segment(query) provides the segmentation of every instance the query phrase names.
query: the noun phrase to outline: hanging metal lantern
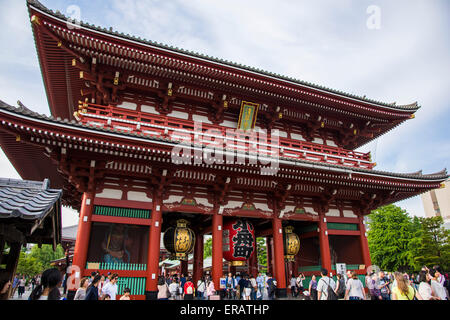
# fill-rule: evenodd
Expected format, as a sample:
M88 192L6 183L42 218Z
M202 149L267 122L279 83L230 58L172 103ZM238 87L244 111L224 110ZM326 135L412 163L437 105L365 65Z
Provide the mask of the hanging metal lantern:
M195 243L195 234L191 229L187 227L188 221L181 219L177 221L177 227L169 227L164 234L163 242L165 247L171 254L171 259L186 260L188 259L188 255L193 252L194 247Z
M256 250L255 231L253 225L247 221L242 219L229 221L223 225L223 257L228 261L230 261L232 266L241 266L245 265L246 260L250 259Z
M295 257L298 253L300 248L300 240L297 234L293 232L294 228L295 227L289 226L284 229L284 248L285 260L288 261L295 261Z

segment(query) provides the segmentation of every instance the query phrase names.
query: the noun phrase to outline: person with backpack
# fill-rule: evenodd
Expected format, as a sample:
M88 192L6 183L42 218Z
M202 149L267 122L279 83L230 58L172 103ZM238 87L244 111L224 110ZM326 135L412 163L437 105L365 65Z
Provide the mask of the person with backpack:
M184 300L193 300L194 295L195 291L195 288L191 277L189 277L186 279L186 283L185 283L183 288L184 290Z
M267 282L268 289L267 287L268 292L268 296L269 300L274 300L275 298L275 296L277 285L276 279L274 278L269 274L268 273L268 278L266 284Z
M351 277L352 278L348 279L346 287L345 296L344 295L345 300L364 300L365 298L365 294L364 287L356 272L355 271L351 271Z
M317 288L318 296L318 300L337 300L337 297L334 291L336 287L336 284L334 280L328 276L328 270L322 267L321 272L321 276L322 276L318 282Z
M336 287L335 292L339 300L341 300L345 298L346 286L344 276L341 274L337 274L337 283Z
M197 285L197 297L199 300L203 300L204 298L204 294L206 290L206 285L204 277L202 277L198 280Z

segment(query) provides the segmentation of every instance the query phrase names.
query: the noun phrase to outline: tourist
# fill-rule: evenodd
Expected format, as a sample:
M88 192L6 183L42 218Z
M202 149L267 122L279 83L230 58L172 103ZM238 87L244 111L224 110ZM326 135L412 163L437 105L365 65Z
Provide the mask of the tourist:
M316 276L314 275L313 274L310 282L309 285L309 290L310 300L317 300L317 285Z
M108 294L104 294L101 298L100 300L111 300L111 296Z
M339 300L340 298L341 300L345 298L346 289L346 285L345 280L342 274L337 274L337 279L335 292Z
M252 274L249 280L252 288L251 289L251 298L252 300L256 300L256 297L258 289L256 279Z
M176 278L174 278L173 277L172 282L169 286L170 298L172 300L178 300L177 297L179 297L179 285Z
M103 276L102 274L100 280L98 287L99 291L99 296L103 295L102 294L103 287L106 285L105 278L104 274Z
M122 297L118 300L131 300L131 296L130 298L131 293L131 289L129 288L124 288Z
M419 274L419 288L418 290L423 300L442 300L437 296L435 295L430 284L431 280L431 277L428 271L422 270Z
M83 278L82 278L80 282L80 286L77 290L74 297L74 300L85 300L86 295L86 291L89 284L89 278L85 277Z
M409 284L409 280L402 274L398 272L395 272L394 275L396 281L396 285L397 286L393 287L392 294L392 300L414 300L414 298L417 298L418 300L422 300L422 298L417 290L416 290Z
M12 287L12 288L11 296L14 296L16 289L17 291L19 281L19 277L20 276L16 275L13 280Z
M211 299L211 295L212 296L216 294L215 286L214 288L214 283L210 277L209 274L206 278L206 299Z
M225 297L230 300L235 298L235 288L236 290L235 280L232 275L232 273L228 273L228 277L227 275L225 279L226 292Z
M258 289L260 292L262 296L264 291L263 291L265 286L264 283L264 278L261 273L258 273L258 275L256 279L257 284L258 288Z
M251 293L252 287L247 275L245 275L241 281L243 287L242 294L242 299L245 300L250 300Z
M438 276L437 280L444 288L445 279L444 275L442 273L441 267L439 265L435 265L434 267L433 265L433 270L437 270L435 271L439 272L439 278Z
M61 298L59 288L62 283L62 276L59 270L55 268L45 270L42 274L41 281L32 292L30 295L29 300L60 300Z
M8 300L9 291L12 285L11 281L9 280L2 280L4 281L0 281L0 300Z
M99 275L96 275L91 281L91 282L86 290L86 293L85 300L95 300L93 301L99 300L99 298L98 285L101 278Z
M268 295L269 300L274 300L275 298L275 296L277 285L276 279L272 278L271 274L268 274L268 278L266 282L267 283L267 287Z
M376 296L374 294L375 282L373 278L373 273L369 270L368 270L366 275L365 280L366 287L368 292L367 293L369 299L370 297L370 300L376 300Z
M33 291L36 285L36 276L33 276L31 280L31 287L32 291Z
M298 296L298 294L302 294L304 290L303 281L306 279L303 273L299 274L296 280L297 293L296 296Z
M447 295L446 291L444 287L439 280L441 275L439 271L436 269L432 269L430 270L431 282L431 286L432 290L435 294L438 297L442 300L447 300Z
M108 294L111 298L111 300L116 300L117 290L118 292L118 287L117 283L119 278L117 274L115 272L113 275L112 273L111 279L103 288L101 291L102 295ZM100 286L100 282L99 280L99 284Z
M328 289L329 287L334 291L336 287L336 284L334 280L328 276L328 270L322 267L321 272L321 278L318 282L317 288L318 296L318 300L328 300Z
M379 287L382 300L390 300L390 291L389 287L390 283L389 279L382 270L379 273Z
M197 282L197 296L199 300L204 300L204 296L206 288L206 285L204 277L201 277Z
M346 287L344 299L349 300L364 300L365 298L365 293L363 285L361 281L358 277L356 272L355 271L351 271L350 276L351 276L347 282Z
M20 299L25 292L25 288L26 282L25 276L23 276L19 279L18 284L18 296Z
M293 273L290 280L290 285L292 298L295 298L297 295L297 279Z
M160 276L158 279L158 283L157 288L158 289L157 298L159 300L169 300L170 296L171 296L169 287L166 282L164 276Z
M92 274L91 275L89 281L89 285L90 285L97 274L98 273L94 271L90 273Z
M186 280L186 281L183 288L184 290L184 300L193 300L195 289L194 285L192 282L192 278L190 277L189 276Z
M372 300L382 300L380 283L379 282L378 275L375 273L373 273L371 279L372 277L372 283L373 287L371 293Z
M186 282L186 278L184 274L181 274L180 279L180 284L181 288L184 288L184 286Z

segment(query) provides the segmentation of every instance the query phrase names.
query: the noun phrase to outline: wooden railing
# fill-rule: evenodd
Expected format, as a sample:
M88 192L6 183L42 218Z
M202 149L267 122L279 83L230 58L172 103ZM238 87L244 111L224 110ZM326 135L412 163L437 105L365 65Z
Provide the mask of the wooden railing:
M126 132L139 133L149 137L161 137L168 138L175 142L189 141L213 148L216 147L222 149L225 142L225 151L255 152L259 155L276 156L335 164L351 167L357 167L371 169L376 165L371 162L370 153L363 153L325 145L292 139L285 138L267 134L267 138L261 135L257 136L257 131L247 132L225 127L201 122L197 122L160 115L156 115L114 107L83 103L79 112L75 112L75 117L82 123L89 126L113 129Z

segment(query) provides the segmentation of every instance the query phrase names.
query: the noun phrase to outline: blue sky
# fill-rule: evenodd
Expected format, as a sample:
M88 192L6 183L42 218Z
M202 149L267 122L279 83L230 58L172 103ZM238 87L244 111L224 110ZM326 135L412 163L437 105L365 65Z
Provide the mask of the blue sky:
M414 172L422 169L426 174L450 167L450 106L450 54L450 1L365 1L361 0L285 1L238 1L192 0L188 1L148 0L113 0L109 1L91 0L41 0L45 6L71 16L77 7L83 21L158 42L251 66L381 101L407 104L418 101L422 108L416 113L417 117L360 149L370 151L377 164L376 169L397 172ZM49 115L49 110L30 26L25 0L0 0L2 28L0 34L0 100L13 104L20 100L31 109ZM397 203L414 215L424 216L423 207L419 196ZM20 178L4 155L0 152L0 177ZM77 223L77 213L64 209L63 226ZM373 5L379 12L379 29L369 29L367 23L373 16Z

